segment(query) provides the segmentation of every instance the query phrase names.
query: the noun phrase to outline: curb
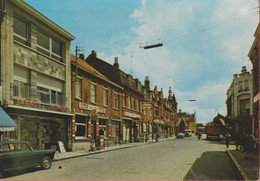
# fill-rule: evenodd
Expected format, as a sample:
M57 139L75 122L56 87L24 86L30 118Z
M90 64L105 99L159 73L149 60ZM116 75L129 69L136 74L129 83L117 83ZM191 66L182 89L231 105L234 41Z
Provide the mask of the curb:
M89 156L101 153L112 151L123 149L125 149L138 146L139 145L132 145L134 146L129 146L118 148L106 150L98 151L93 152L83 153L79 155L72 156L63 158L58 158L53 160L53 162L57 162L59 161L66 160L70 159L75 158L86 156Z
M234 157L230 152L228 149L227 152L229 156L235 165L240 174L244 180L252 180L246 173L245 171Z
M66 160L70 159L75 158L86 156L89 156L101 153L112 151L123 149L131 148L132 147L136 147L142 145L154 143L160 143L158 142L168 141L172 139L164 139L166 140L162 140L157 142L150 142L141 144L137 145L139 144L124 146L126 147L120 147L112 149L98 151L83 153L79 155L69 156L71 157L60 158L54 159L53 162L57 162L59 161ZM173 139L175 139L174 137Z

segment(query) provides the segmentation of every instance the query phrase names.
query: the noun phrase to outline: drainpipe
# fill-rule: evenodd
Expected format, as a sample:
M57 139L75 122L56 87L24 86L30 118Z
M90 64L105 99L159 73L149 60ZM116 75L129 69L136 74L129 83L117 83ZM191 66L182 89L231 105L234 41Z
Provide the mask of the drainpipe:
M5 16L7 10L6 9L6 0L0 0L1 9L0 10L0 86L2 86L2 24L4 20L4 16ZM1 94L0 96L2 96Z

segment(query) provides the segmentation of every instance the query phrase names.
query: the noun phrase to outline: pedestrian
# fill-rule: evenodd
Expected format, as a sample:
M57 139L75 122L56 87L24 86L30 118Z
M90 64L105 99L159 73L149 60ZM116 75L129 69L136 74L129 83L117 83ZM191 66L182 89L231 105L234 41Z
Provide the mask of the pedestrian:
M231 135L230 136L229 132L227 132L225 137L226 139L226 147L228 150L229 147Z
M241 150L241 133L239 130L235 136L235 139L236 149L238 152L240 148Z
M198 138L200 141L201 137L201 132L198 132Z
M252 136L252 135L249 134L251 133L247 133L244 140L244 145L245 159L249 159L250 152L251 154L254 148L254 140Z

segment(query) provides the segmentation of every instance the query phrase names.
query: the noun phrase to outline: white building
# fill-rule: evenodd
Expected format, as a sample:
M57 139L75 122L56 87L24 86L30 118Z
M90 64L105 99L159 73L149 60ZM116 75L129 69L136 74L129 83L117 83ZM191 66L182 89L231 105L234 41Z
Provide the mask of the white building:
M252 98L253 100L252 93L252 74L246 70L246 67L244 66L241 71L240 75L234 74L233 80L226 94L227 96L226 104L227 108L227 114L228 118L234 120L235 125L235 134L239 131L241 131L244 135L246 131L250 131L252 127Z
M18 125L17 130L6 134L4 139L22 140L27 141L35 148L45 148L50 142L57 141L63 141L66 147L70 149L71 145L70 126L72 117L71 110L71 75L70 70L71 40L76 38L53 22L42 14L21 0L10 0L6 1L2 0L1 2L4 7L3 22L1 26L1 86L2 94L0 98L4 109Z

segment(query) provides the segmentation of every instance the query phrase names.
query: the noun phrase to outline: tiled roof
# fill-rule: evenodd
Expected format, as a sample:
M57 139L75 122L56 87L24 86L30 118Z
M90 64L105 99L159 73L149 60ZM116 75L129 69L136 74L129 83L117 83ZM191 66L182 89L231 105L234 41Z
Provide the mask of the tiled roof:
M97 75L101 77L105 80L109 82L111 81L105 76L97 70L91 66L85 61L79 58L78 59L77 63L78 65L78 66L82 67L93 73L95 75ZM72 62L76 62L76 57L75 55L71 55L71 60Z

